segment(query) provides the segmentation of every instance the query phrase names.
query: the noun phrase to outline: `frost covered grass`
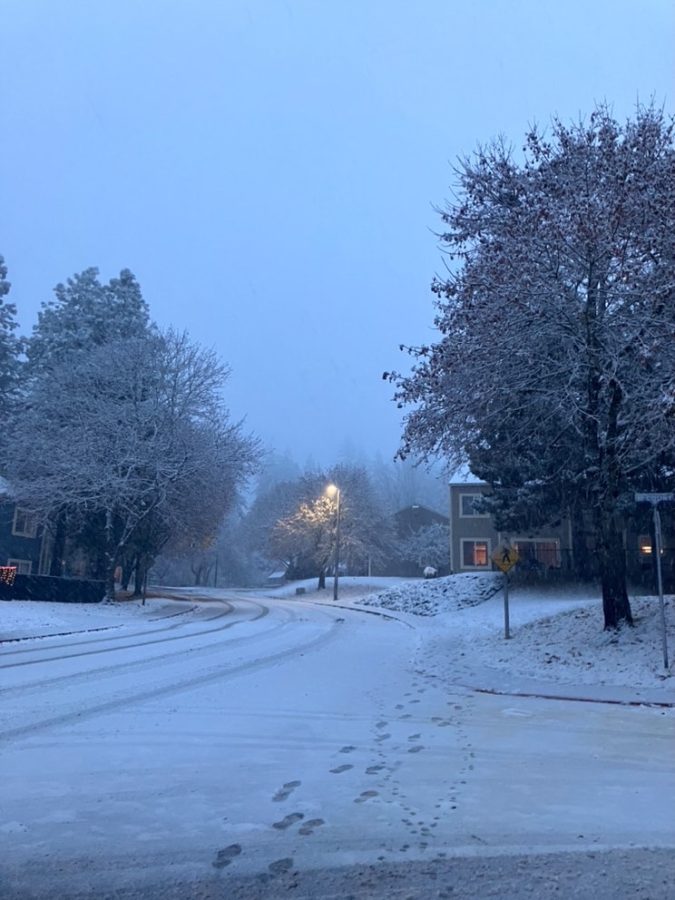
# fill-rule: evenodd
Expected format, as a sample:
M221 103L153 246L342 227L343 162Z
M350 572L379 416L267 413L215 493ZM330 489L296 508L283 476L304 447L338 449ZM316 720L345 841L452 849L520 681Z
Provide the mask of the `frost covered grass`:
M672 681L672 659L675 652L675 620L672 597L667 599L666 614L670 652L670 670L666 672L663 665L661 617L658 596L631 597L635 627L625 626L616 631L604 631L600 598L590 601L581 608L566 610L522 625L514 630L512 640L506 641L498 630L484 635L482 641L472 641L470 651L472 661L521 676L582 684L639 686L648 687ZM519 603L516 594L514 604Z

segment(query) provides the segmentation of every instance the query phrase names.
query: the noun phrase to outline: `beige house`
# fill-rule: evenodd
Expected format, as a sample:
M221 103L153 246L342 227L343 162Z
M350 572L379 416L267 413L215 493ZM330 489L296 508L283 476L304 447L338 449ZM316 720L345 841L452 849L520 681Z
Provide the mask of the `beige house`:
M543 528L535 532L509 533L497 531L490 515L478 511L476 507L482 496L490 491L489 485L474 478L470 473L464 471L455 475L449 484L450 552L450 569L454 572L489 571L495 568L491 556L502 543L507 542L518 550L520 571L546 571L572 568L572 536L570 522L564 519L558 527Z

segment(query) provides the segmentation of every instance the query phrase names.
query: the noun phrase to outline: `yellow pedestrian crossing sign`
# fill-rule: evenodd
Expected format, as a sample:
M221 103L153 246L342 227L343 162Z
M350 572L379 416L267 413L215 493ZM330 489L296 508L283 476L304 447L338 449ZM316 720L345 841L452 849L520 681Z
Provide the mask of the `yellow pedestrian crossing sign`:
M492 555L492 559L495 565L503 572L507 572L519 561L519 555L517 549L507 544L500 544L495 550Z

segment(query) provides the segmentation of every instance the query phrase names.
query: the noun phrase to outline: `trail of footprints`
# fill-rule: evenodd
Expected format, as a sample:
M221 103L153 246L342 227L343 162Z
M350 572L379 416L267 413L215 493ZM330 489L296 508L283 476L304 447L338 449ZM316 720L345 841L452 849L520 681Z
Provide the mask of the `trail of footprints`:
M300 835L309 836L319 827L324 824L324 820L320 818L315 818L304 821L305 817L303 812L292 812L277 821L272 823L272 827L278 831L284 831L302 821L302 825L297 830ZM242 852L241 844L232 844L216 852L216 856L212 864L215 869L222 869L231 864ZM291 856L272 861L268 866L268 872L259 877L263 880L289 872L295 863ZM285 802L301 784L301 780L293 780L283 784L275 793L272 798L272 802ZM342 771L353 767L348 765L339 768L334 771Z
M395 774L401 763L385 764L384 743L392 739L392 732L384 730L391 724L383 718L375 722L377 753L382 761L366 766L365 774L380 777L376 788L364 790L352 801L356 804L364 804L381 795L382 788L390 788L392 797L387 803L399 803L406 815L401 820L422 850L427 848L441 819L441 814L457 810L457 794L460 787L466 783L464 776L475 767L470 760L475 756L468 738L458 719L457 711L464 711L474 698L467 694L462 704L448 700L449 714L445 716L433 716L430 721L436 727L443 728L454 726L461 743L460 747L466 758L457 778L451 783L447 796L439 798L434 807L432 821L428 822L421 819L417 810L412 807ZM305 819L304 813L295 810L272 824L277 831L284 831L299 823L298 834L309 837L326 822L321 818ZM234 843L218 851L212 865L217 869L222 869L231 864L242 852L241 844ZM290 871L295 863L291 856L272 861L268 866L268 872L259 877L264 881ZM283 784L272 797L273 802L285 802L302 783L298 779ZM414 732L407 736L407 754L418 754L425 750L422 732ZM400 722L413 718L413 713L404 711L407 703L398 703L395 707ZM354 769L354 764L342 763L330 769L329 774L340 775ZM403 695L409 705L419 704L420 700L410 691ZM416 672L431 686L437 677L425 672ZM344 745L338 752L349 755L358 749L355 745ZM412 685L418 695L427 690L415 681ZM404 843L398 848L401 853L409 851L411 844ZM437 857L442 858L447 854L439 851ZM381 855L379 859L384 860L387 856Z
M448 714L433 716L430 721L434 727L443 728L453 726L464 761L455 778L441 790L433 809L427 812L428 821L422 818L422 814L415 808L397 778L391 777L391 789L392 799L384 802L399 802L405 815L401 820L420 849L426 849L433 844L433 837L442 817L452 814L458 809L458 794L461 786L466 784L466 776L474 767L473 760L475 755L467 734L460 721L458 713L466 711L475 700L467 693L459 704L455 699L447 701ZM414 717L414 712L404 711L420 703L419 694L425 693L426 687L420 686L420 680L414 680L411 691L404 693L404 702L396 704L397 720L402 723ZM425 750L422 731L407 735L407 753L416 754ZM426 671L417 671L416 675L430 687L438 686L438 676ZM404 843L397 849L405 854L410 848L412 843ZM440 858L447 856L446 852L440 851L435 855ZM378 722L376 727L385 727L388 723ZM387 855L381 855L378 859L385 860ZM382 844L383 851L388 849Z

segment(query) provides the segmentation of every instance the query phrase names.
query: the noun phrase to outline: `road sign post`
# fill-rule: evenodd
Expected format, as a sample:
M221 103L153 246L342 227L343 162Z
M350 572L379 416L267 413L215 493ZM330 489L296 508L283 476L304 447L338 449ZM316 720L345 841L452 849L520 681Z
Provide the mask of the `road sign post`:
M663 502L672 502L675 498L675 494L671 493L635 493L634 497L636 502L647 502L651 504L653 512L657 578L657 584L659 596L661 625L662 629L662 645L664 669L669 669L669 663L666 623L661 560L662 550L662 541L661 520L658 505Z
M492 556L492 559L496 566L503 572L504 612L504 635L505 639L510 639L509 602L509 578L508 574L511 568L518 562L519 556L517 549L511 546L508 542L504 542L497 547Z

